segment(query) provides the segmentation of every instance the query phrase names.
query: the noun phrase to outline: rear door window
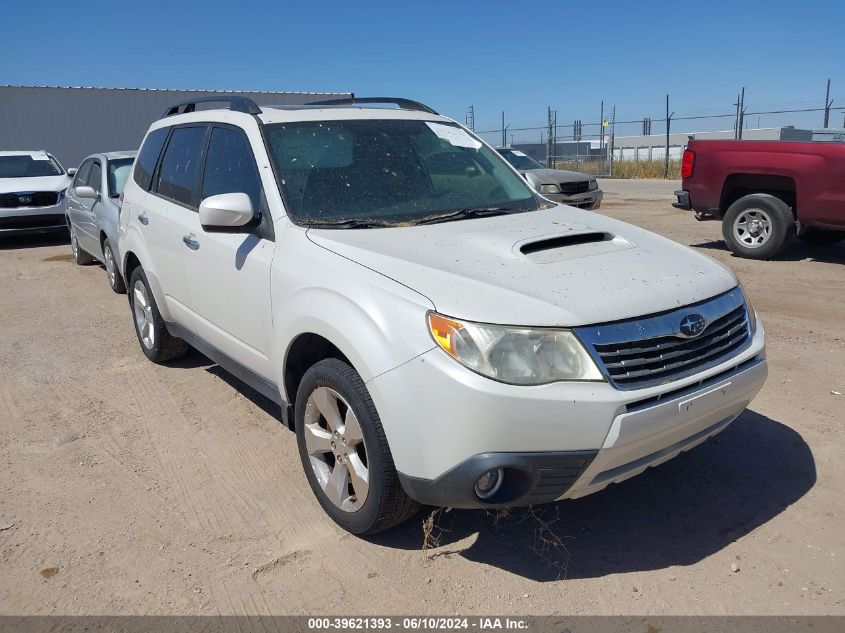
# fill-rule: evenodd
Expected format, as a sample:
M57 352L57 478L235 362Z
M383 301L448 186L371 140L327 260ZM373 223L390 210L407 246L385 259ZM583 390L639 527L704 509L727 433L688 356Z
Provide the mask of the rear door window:
M196 206L196 192L203 148L207 130L207 126L190 126L174 128L161 160L155 190L159 195L188 206Z
M156 164L170 128L161 128L148 134L139 153L133 176L136 183L144 190L149 190Z
M236 129L225 127L213 127L209 142L201 192L201 199L216 195L228 193L246 193L252 202L253 210L257 218L262 204L262 189L259 174L250 144L244 133Z

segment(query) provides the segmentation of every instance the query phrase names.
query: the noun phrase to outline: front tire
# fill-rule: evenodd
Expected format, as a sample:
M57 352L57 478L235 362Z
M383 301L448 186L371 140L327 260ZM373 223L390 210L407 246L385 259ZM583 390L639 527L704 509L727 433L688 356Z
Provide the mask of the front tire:
M130 286L129 300L137 337L142 350L149 360L159 363L182 356L188 351L189 347L184 341L171 335L167 330L152 293L145 273L139 265L134 269L130 278Z
M372 534L392 527L411 517L418 509L418 504L407 496L401 487L380 419L367 389L358 373L346 363L337 359L327 359L317 363L306 372L299 386L296 397L295 426L300 458L312 491L325 512L342 528L356 535Z
M115 293L122 294L126 292L126 286L117 266L115 255L109 240L105 238L103 245L104 264L106 269L107 277L110 286Z
M67 221L73 257L74 260L77 265L88 265L96 261L95 258L79 246L76 230L72 223Z
M812 228L807 228L804 232L798 235L798 238L805 243L816 246L828 246L833 245L845 239L845 231L828 230Z
M795 232L795 224L791 209L785 202L774 196L767 194L751 194L740 198L729 207L723 218L722 231L724 239L729 249L737 256L754 259L771 259L784 249Z

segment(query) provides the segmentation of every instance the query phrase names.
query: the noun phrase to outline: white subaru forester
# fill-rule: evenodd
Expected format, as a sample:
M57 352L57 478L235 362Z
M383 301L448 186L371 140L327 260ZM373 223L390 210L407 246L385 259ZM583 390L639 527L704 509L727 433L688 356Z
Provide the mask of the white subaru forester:
M418 103L402 99L356 99L283 108L260 108L242 97L226 97L223 109L197 109L203 99L170 107L147 133L124 192L119 223L120 258L141 350L158 363L183 354L190 345L281 406L284 420L294 428L306 477L322 507L343 528L357 534L377 532L410 517L419 503L460 508L496 508L584 496L663 462L726 428L747 406L767 377L763 327L731 271L700 253L633 226L543 199L488 145L457 123Z

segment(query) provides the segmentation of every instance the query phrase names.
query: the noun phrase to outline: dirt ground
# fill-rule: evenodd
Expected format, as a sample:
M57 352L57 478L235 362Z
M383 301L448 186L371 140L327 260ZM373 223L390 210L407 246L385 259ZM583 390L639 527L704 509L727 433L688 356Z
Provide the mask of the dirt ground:
M138 350L126 298L111 293L101 266L76 267L64 239L5 239L0 249L0 614L844 614L845 512L845 245L812 249L797 242L776 262L735 259L722 247L718 223L700 223L669 205L673 182L605 182L604 213L661 233L730 265L745 284L768 330L769 380L749 410L720 436L664 465L591 497L497 517L481 512L455 511L438 514L431 547L423 554L423 516L367 541L345 534L324 516L305 482L292 433L281 426L275 407L196 353L170 366L154 366Z

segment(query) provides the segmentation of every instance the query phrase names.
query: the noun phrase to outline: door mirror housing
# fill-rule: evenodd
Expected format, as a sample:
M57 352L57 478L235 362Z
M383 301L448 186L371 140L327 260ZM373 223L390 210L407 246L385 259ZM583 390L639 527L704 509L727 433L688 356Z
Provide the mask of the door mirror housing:
M245 193L228 193L208 197L203 200L199 207L199 221L204 228L221 230L230 229L237 229L251 222L254 217L254 210L249 196Z
M77 169L75 168L71 168L67 169L67 174L70 178L74 177L77 172Z
M83 185L75 188L75 194L77 198L84 199L92 199L94 200L99 199L99 193L95 191L92 187Z

